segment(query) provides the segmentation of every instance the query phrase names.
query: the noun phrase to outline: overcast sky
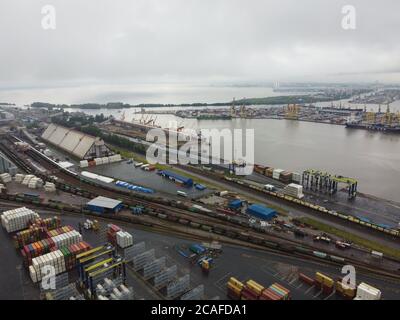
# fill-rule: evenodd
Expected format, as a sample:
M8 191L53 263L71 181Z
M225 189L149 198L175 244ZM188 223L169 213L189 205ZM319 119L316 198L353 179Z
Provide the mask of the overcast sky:
M4 91L17 89L104 85L145 85L155 83L188 83L207 84L267 81L365 81L400 82L400 44L399 40L400 22L400 1L396 0L247 0L45 0L0 0L0 89ZM41 8L47 4L55 5L56 13L56 30L43 30ZM352 4L356 9L356 30L344 30L341 25L342 17L342 6Z

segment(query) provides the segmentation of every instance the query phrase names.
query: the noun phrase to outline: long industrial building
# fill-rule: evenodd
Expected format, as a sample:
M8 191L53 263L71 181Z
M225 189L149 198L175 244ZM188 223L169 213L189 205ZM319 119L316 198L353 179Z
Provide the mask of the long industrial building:
M108 156L112 154L110 150L100 138L91 136L75 130L54 124L50 124L41 136L44 140L80 159L90 159Z

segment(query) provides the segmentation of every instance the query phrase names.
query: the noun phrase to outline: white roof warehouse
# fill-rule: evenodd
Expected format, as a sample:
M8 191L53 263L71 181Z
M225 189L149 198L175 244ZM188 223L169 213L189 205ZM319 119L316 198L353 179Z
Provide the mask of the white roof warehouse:
M87 203L87 208L91 211L97 212L100 213L111 212L115 213L119 211L122 208L123 204L121 201L101 196L98 196Z
M91 136L75 130L54 124L50 124L41 136L44 140L67 152L80 159L89 159L107 156L111 153L109 149L100 138Z

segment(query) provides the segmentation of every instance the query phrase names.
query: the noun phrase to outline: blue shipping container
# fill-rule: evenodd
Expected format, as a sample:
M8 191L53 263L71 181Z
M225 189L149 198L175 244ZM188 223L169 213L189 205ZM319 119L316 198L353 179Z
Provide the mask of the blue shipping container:
M236 200L232 200L229 204L229 206L228 204L229 208L234 209L238 209L242 206L243 202L243 201L239 199L234 199Z
M161 171L160 171L157 173L168 178L177 181L175 182L179 182L188 187L192 187L193 185L193 180L190 178L189 178L176 174L173 172L165 170Z
M206 189L206 187L204 185L200 184L196 183L198 184L195 184L195 188L198 190L202 191Z

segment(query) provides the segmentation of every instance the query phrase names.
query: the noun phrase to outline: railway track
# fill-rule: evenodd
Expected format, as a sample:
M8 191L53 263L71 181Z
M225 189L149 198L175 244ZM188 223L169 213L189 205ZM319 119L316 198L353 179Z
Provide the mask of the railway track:
M311 253L314 248L299 241L288 239L274 235L269 235L264 232L249 230L249 226L242 226L219 218L202 215L168 205L158 203L149 199L144 199L140 196L130 193L110 189L110 188L86 181L75 174L68 174L54 163L36 151L32 150L27 150L26 154L60 179L69 184L72 188L79 189L83 188L92 196L102 195L122 200L126 205L142 205L149 209L153 218L159 218L158 214L165 214L167 220L159 220L169 224L173 222L184 224L182 220L187 220L188 223L196 223L203 226L208 226L210 232L257 245L261 247L271 249L272 243L278 251L293 253L296 245L306 247ZM15 153L12 146L0 142L0 148L9 156L20 160L16 164L21 165L22 169L29 166L29 161L23 161L23 157ZM370 268L369 265L361 261L346 258L346 262L350 262L363 268ZM379 272L387 273L387 269L380 268ZM48 176L39 173L44 179L48 180ZM308 259L320 260L312 256L308 256ZM400 276L391 274L397 278Z

